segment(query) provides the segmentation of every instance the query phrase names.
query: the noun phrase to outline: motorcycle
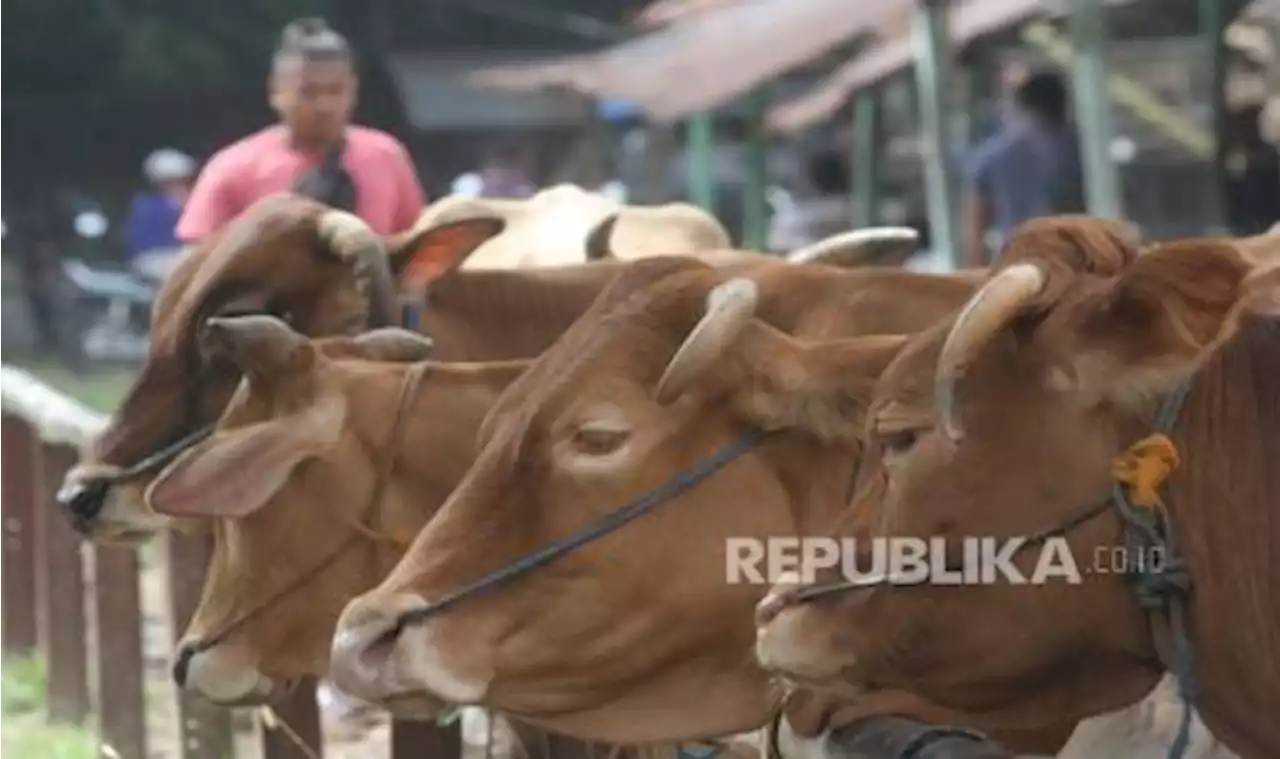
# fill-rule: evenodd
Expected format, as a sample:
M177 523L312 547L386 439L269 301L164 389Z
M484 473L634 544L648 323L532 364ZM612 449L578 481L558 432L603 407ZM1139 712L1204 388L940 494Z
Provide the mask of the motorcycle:
M73 330L79 348L85 358L92 361L136 362L144 359L149 350L149 314L160 283L149 279L125 265L110 265L97 261L92 264L80 257L63 256L62 271L71 287ZM98 208L90 206L78 211L73 222L76 237L93 245L105 236L109 226L105 216Z

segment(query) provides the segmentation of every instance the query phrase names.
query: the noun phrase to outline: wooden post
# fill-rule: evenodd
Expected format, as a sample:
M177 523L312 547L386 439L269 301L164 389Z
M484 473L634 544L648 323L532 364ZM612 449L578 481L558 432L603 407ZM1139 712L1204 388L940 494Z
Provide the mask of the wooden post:
M880 97L878 91L872 90L857 94L853 110L853 133L851 143L852 175L854 179L854 215L852 220L855 227L868 227L878 225L880 217L879 209L880 157L881 130Z
M36 478L36 459L38 442L31 426L19 417L5 413L0 431L3 456L0 460L0 481L2 485L3 553L3 607L0 613L3 654L5 658L31 655L37 645L35 586L36 571L34 514L37 507Z
M167 534L171 600L171 613L176 638L180 637L198 605L211 548L211 537L206 531L196 535L185 535L174 531ZM229 709L216 706L189 692L179 692L179 714L182 759L226 759L232 753L232 735Z
M98 703L97 707L99 731L103 744L112 748L119 757L147 757L145 709L144 666L142 643L143 616L141 608L139 562L136 551L93 546L96 614L97 658L96 662Z
M686 166L690 196L693 203L714 214L716 190L713 155L714 151L714 113L699 113L690 118L686 128Z
M919 0L912 31L915 62L915 75L920 113L920 126L923 138L921 151L925 172L926 195L928 200L929 237L934 248L941 248L949 258L953 269L960 269L961 254L956 226L957 206L955 202L949 150L946 87L948 67L946 63L949 48L948 9L944 0Z
M766 246L768 218L766 196L768 177L767 161L768 157L768 136L765 126L765 112L768 101L768 93L764 88L758 88L748 95L747 122L746 165L747 171L743 197L743 247L749 250L764 251Z
M47 665L46 690L48 713L51 721L64 724L81 725L89 713L86 637L85 591L79 539L53 498L66 472L76 461L76 451L67 445L42 445L38 461L40 489L35 517L38 539L37 599L41 611L36 618L42 623L40 638Z
M391 727L391 759L459 759L462 755L461 719L448 726L439 726L433 722L423 721L393 720Z
M283 702L275 706L275 712L284 725L276 729L262 729L261 744L264 759L318 759L323 756L323 742L319 710L316 699L316 680L309 676L303 680ZM300 740L306 745L306 749L299 746L296 740Z
M1099 0L1075 0L1070 6L1070 30L1076 54L1072 66L1072 90L1074 95L1084 168L1087 208L1091 215L1113 218L1121 218L1121 208L1118 173L1110 154L1114 128L1107 88L1108 80L1105 52L1106 36L1103 9Z

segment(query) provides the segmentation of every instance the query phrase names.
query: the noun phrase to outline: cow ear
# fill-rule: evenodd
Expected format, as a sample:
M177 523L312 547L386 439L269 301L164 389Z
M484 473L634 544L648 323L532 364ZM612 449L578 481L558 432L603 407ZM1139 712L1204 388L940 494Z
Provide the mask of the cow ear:
M729 381L734 408L763 429L801 428L824 440L838 439L853 440L862 435L867 411L876 382L907 340L905 335L880 335L824 341L798 340L758 320L753 320L736 340L727 363L721 370Z
M1207 239L1182 241L1154 248L1127 266L1106 291L1080 305L1084 312L1071 320L1074 332L1065 347L1065 355L1058 356L1054 378L1076 390L1117 401L1138 401L1168 390L1196 370L1204 358L1233 334L1250 288L1246 282L1253 267L1231 242Z
M356 337L353 342L359 354L368 360L399 362L413 362L425 360L430 356L434 346L433 340L427 336L397 327L389 327L371 330Z
M305 366L313 355L313 349L306 337L294 331L284 322L273 316L256 314L234 317L214 317L207 320L201 333L200 342L203 351L210 355L225 356L251 377L270 377L282 371Z
M390 263L403 291L419 292L432 282L459 268L472 253L484 243L500 234L508 223L500 216L484 216L453 221L408 233L389 247Z
M333 398L298 413L215 434L186 452L166 468L146 490L144 498L149 507L157 513L178 517L234 518L247 516L266 505L286 482L295 468L304 461L322 453L338 441L346 406L340 398Z

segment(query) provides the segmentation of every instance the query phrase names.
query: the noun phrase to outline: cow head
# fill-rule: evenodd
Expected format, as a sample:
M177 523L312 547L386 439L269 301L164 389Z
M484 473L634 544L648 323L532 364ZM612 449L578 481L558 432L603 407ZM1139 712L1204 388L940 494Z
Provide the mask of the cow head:
M571 184L560 184L541 191L531 198L518 200L451 196L436 202L424 214L424 219L433 223L450 219L489 216L503 219L508 225L504 233L485 243L466 262L467 269L501 269L563 265L603 259L626 260L662 255L694 254L701 251L727 249L732 239L713 215L688 203L673 203L653 206L627 205Z
M795 339L770 326L767 319L796 295L781 286L725 276L694 260L669 258L638 262L607 289L588 312L503 395L481 429L482 447L471 470L382 585L347 606L335 635L331 675L348 692L392 706L422 694L460 703L481 703L578 737L615 742L685 739L749 729L763 722L774 694L749 659L752 636L750 612L764 585L726 582L726 539L795 535L802 520L791 510L799 500L838 505L845 494L870 381L897 350L903 338L886 335L812 341ZM451 593L615 512L694 468L752 429L775 431L773 437L741 454L688 491L670 495L646 514L543 565L459 601L422 622L399 625L400 615ZM798 269L781 265L768 271L774 277ZM649 710L653 719L634 720L635 710Z
M212 523L215 545L201 600L175 652L175 680L218 703L245 703L265 698L280 686L304 675L325 673L333 625L346 602L378 581L468 466L476 428L500 390L524 368L524 362L455 365L423 361L432 347L429 338L396 328L377 329L357 336L310 341L270 316L210 320L205 336L210 352L233 363L246 376L210 438L196 444L161 473L147 490L148 505L158 514Z
M500 218L472 218L421 227L384 242L353 216L296 196L274 196L255 203L212 239L187 251L161 289L153 308L150 352L134 383L104 429L84 452L80 463L68 473L58 497L82 533L103 542L138 542L171 523L147 510L141 495L158 469L193 439L189 436L213 422L230 397L240 373L233 363L201 351L200 338L210 318L247 313L267 313L279 316L309 335L344 334L394 323L397 319L395 276L402 268L417 284L455 268L474 248L503 229Z
M960 312L931 331L916 335L879 380L870 411L860 493L833 532L843 537L945 537L948 562L961 561L960 538L1030 536L1062 525L1078 584L1059 554L1033 547L1014 556L1013 564L1029 579L1045 568L1042 585L1008 583L904 587L886 585L800 601L793 587L778 587L758 610L757 656L766 667L807 683L827 681L868 693L903 689L964 712L1029 722L1051 714L1077 719L1136 701L1151 689L1169 660L1167 630L1160 628L1154 644L1145 614L1109 557L1125 538L1113 508L1074 524L1072 519L1110 495L1114 461L1132 444L1150 434L1166 395L1196 374L1173 435L1184 462L1168 485L1166 501L1193 575L1213 577L1205 546L1226 526L1201 512L1280 488L1274 462L1280 454L1275 378L1280 372L1275 325L1245 313L1251 282L1266 285L1231 240L1197 239L1165 244L1140 252L1120 227L1102 221L1061 218L1026 223L1009 239L1002 266ZM1254 609L1252 590L1221 589L1216 585L1194 591L1214 612L1191 622L1211 626L1230 609ZM873 566L865 552L859 566Z

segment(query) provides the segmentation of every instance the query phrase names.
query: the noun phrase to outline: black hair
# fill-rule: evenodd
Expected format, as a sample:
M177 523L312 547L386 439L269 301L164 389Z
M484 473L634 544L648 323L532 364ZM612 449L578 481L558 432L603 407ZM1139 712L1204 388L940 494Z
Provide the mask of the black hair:
M1050 123L1057 124L1065 123L1067 119L1069 95L1064 79L1058 72L1046 69L1033 70L1015 90L1014 99L1018 107Z
M329 27L322 17L306 17L292 21L284 27L273 60L274 66L278 69L283 63L297 61L307 62L318 61L352 61L351 49L345 37Z

